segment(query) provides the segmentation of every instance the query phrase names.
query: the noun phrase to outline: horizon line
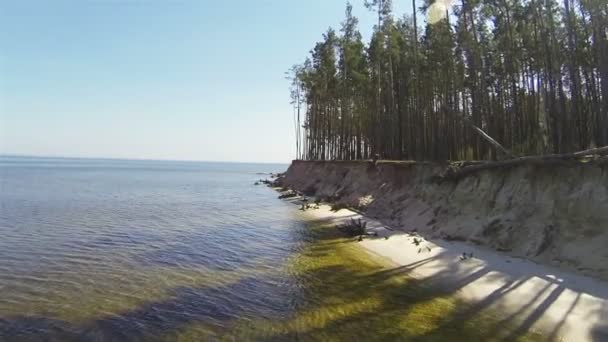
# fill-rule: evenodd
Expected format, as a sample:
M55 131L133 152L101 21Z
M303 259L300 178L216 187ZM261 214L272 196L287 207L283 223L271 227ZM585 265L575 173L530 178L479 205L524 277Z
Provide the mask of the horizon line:
M184 159L161 159L145 158L123 157L88 157L76 156L54 155L34 155L24 154L2 153L0 151L0 157L36 158L59 159L74 159L97 160L106 160L129 161L149 161L164 162L162 161L171 162L191 162L196 163L196 162L219 163L230 163L253 164L289 164L292 162L278 162L262 161L258 162L248 161L236 161L214 160L206 160Z

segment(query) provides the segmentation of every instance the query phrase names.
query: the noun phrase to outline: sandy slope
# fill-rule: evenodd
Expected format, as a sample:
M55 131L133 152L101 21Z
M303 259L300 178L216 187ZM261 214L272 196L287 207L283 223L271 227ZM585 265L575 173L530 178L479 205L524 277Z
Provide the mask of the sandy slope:
M454 181L436 182L432 176L445 171L445 165L426 163L385 161L376 165L363 161L294 161L285 174L282 184L311 196L330 199L364 211L367 216L379 219L385 224L407 231L415 231L427 238L464 241L505 252L512 256L524 258L608 281L608 159L585 163L573 161L559 164L531 165L485 170Z
M432 285L453 290L456 294L473 303L472 310L494 309L504 313L505 326L514 326L513 337L518 331L532 329L543 331L549 340L562 341L608 341L608 284L588 277L574 274L469 244L439 240L428 241L419 236L385 228L380 222L369 218L362 218L368 222L369 230L378 233L379 237L366 239L359 243L365 250L392 260L395 264L395 272L405 272ZM319 209L306 211L316 220L327 220L338 224L352 218L361 218L360 214L344 209L336 213L331 211L329 206L324 205ZM462 252L473 253L473 257L461 260ZM414 237L422 242L417 246L413 243Z

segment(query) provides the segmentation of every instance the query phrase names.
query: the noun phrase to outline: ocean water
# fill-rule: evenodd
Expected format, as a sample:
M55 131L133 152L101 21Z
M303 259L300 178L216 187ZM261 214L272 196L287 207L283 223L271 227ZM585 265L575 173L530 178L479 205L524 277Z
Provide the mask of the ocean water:
M266 173L284 171L286 165L0 157L0 341L426 341L464 341L501 340L498 332L508 333L513 322L504 320L502 313L489 310L472 310L446 291L438 291L408 276L408 267L397 267L386 260L366 253L354 239L346 237L327 222L315 220L293 203L277 199L277 193L268 187L252 185ZM546 340L535 335L521 335L517 340Z
M176 337L182 332L196 326L201 336L221 336L236 321L259 319L277 320L292 314L305 301L300 278L284 270L289 260L306 242L306 224L296 206L277 199L277 193L264 186L253 186L255 180L268 177L266 173L284 171L286 165L190 162L0 157L0 340L150 340Z

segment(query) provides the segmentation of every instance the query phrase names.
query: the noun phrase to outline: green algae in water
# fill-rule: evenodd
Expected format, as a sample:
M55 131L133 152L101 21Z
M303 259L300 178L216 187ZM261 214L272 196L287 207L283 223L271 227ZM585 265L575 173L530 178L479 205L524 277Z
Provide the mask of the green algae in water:
M191 325L165 338L187 341L219 336L221 340L276 340L331 341L358 340L369 341L486 341L503 340L534 341L543 339L540 334L529 331L519 331L516 326L510 327L494 312L461 302L453 293L429 287L412 278L385 259L368 254L354 242L341 236L333 227L326 225L310 226L312 241L290 259L284 271L301 281L306 299L294 314L281 320L261 319L240 319L230 323L229 332L204 324Z
M511 329L492 312L462 303L450 292L431 288L408 276L406 272L384 259L367 253L355 242L344 237L332 226L319 224L304 229L302 238L306 241L287 261L283 268L268 269L263 258L239 270L221 271L210 269L177 269L169 267L143 267L134 272L115 268L115 278L111 281L101 276L90 278L90 286L79 287L78 291L67 293L65 288L58 288L55 296L46 298L44 302L37 301L17 303L2 310L8 316L23 313L65 322L68 331L74 327L78 331L66 337L81 337L83 332L89 337L105 340L120 339L197 341L206 340L281 340L341 341L346 340L384 341L407 340L433 341L520 340L524 341L541 339L537 334ZM192 297L185 296L180 302L187 302L188 298L201 301L199 291L223 289L247 279L291 279L299 288L297 299L293 297L293 312L285 317L262 317L254 312L243 312L232 319L217 320L199 317L184 319L185 312L177 312L164 318L169 322L186 320L187 324L175 324L168 330L144 328L142 332L116 332L108 337L107 332L99 324L110 322L116 317L120 320L138 316L171 302L175 289L193 290ZM198 312L205 312L207 308L201 307ZM136 298L128 293L139 293ZM117 294L114 298L107 293ZM273 293L262 293L269 296Z

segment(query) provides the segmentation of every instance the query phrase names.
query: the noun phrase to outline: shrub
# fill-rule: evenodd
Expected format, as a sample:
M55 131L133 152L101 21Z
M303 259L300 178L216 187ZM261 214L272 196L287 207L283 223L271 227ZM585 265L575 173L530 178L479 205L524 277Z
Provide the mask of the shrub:
M342 209L348 209L348 206L344 203L333 203L331 207L331 211L337 212L338 211Z
M358 236L367 235L367 222L360 219L356 220L351 218L351 221L347 224L339 225L337 228L343 232L350 236Z

